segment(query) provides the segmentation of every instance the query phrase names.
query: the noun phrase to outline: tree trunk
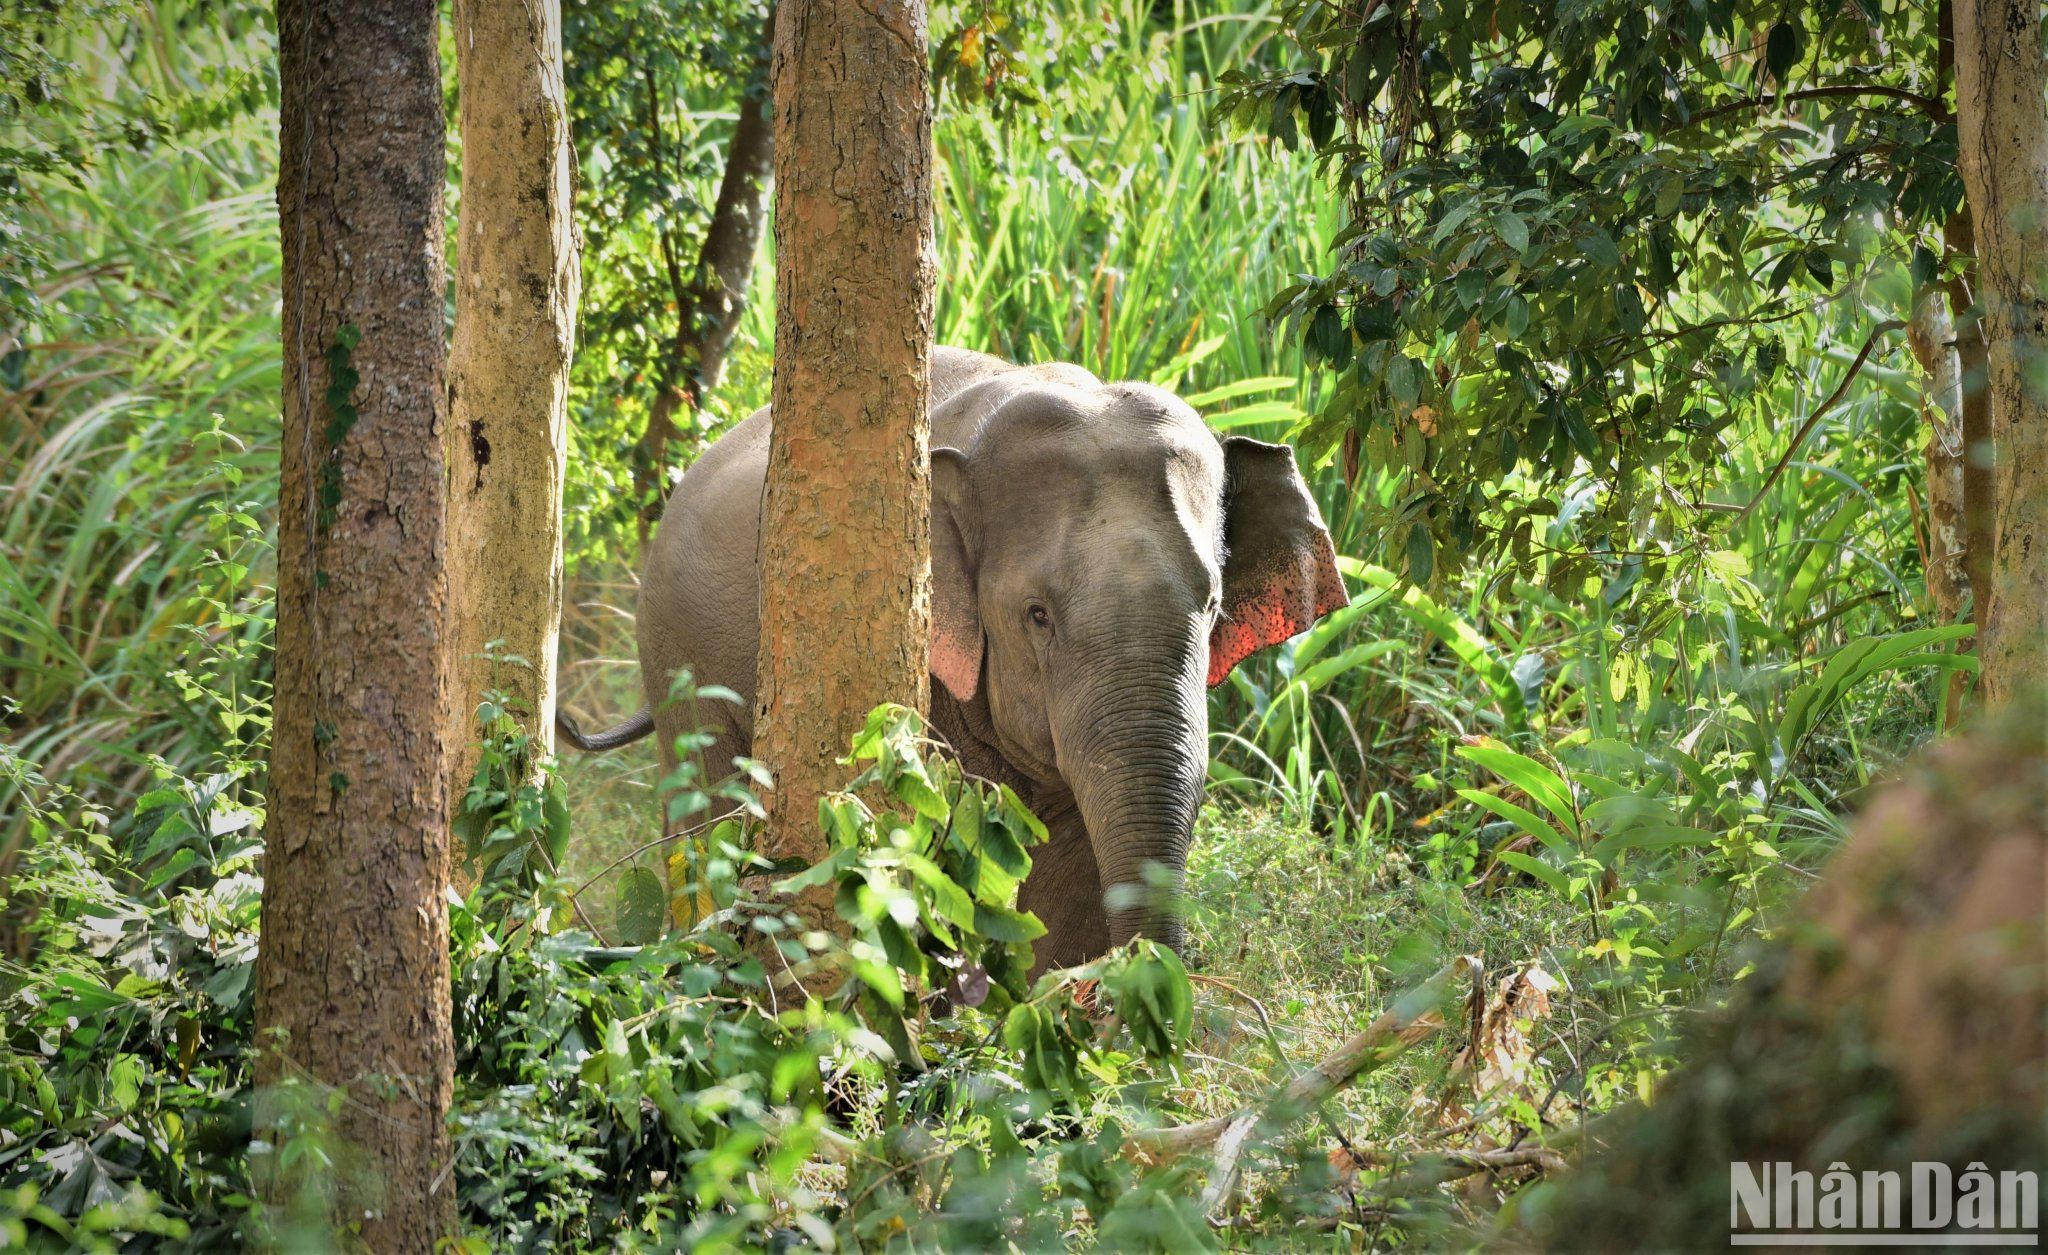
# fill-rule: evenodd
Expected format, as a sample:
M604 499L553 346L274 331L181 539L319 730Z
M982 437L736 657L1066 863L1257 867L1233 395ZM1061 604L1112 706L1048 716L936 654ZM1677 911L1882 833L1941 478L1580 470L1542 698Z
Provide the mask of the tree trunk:
M1926 518L1923 555L1926 585L1935 619L1944 625L1966 621L1969 554L1965 496L1962 366L1947 297L1940 287L1931 285L1917 293L1908 327L1909 344L1923 372L1922 409L1928 432L1924 450ZM1959 671L1950 675L1943 704L1942 727L1953 728L1961 718L1969 676Z
M777 330L771 437L761 539L762 622L755 748L777 777L763 853L772 859L818 859L826 849L815 819L818 797L844 783L846 771L836 761L872 706L891 700L926 708L930 595L928 401L933 273L931 116L926 59L926 9L922 0L784 0L775 45Z
M695 412L707 391L717 385L743 312L755 258L767 222L766 197L775 170L770 61L776 18L772 5L757 54L743 88L737 124L729 145L719 191L694 270L687 283L671 266L671 281L677 300L677 330L642 443L641 469L647 478L639 493L651 513L642 522L652 522L664 502L670 443L678 436L677 414Z
M451 597L450 649L454 690L448 725L453 795L458 803L477 763L477 704L489 688L511 695L511 712L532 739L531 771L552 748L557 644L562 605L561 507L565 467L568 382L579 282L558 2L511 4L457 0L453 18L459 75L462 148L456 318L450 362L448 550Z
M1960 389L1965 573L1972 595L1972 618L1981 631L1992 582L1992 567L1996 548L1994 462L1987 383L1987 357L1974 293L1975 245L1970 212L1966 204L1944 226L1944 244L1949 256L1968 259L1945 283L1955 338Z
M2020 689L2040 681L2048 662L2048 388L2040 380L2048 355L2048 111L2042 103L2048 76L2041 45L2042 14L2039 0L1955 0L1954 8L1959 164L1972 214L1992 441L1995 447L1996 553L1989 590L1978 590L1983 692L1990 703L2008 703Z
M445 742L446 654L443 235L444 131L436 5L429 0L366 0L347 6L280 0L278 19L282 95L279 200L283 265L283 405L274 708L262 945L256 973L257 1083L275 1097L282 1082L308 1084L342 1145L331 1218L375 1251L425 1251L455 1227L446 1118L453 1080L445 877L449 832ZM281 1202L292 1186L275 1168L265 1188ZM259 1128L277 1137L277 1107L259 1112ZM346 1090L345 1101L325 1103L329 1087Z
M1922 409L1929 428L1925 451L1926 527L1926 584L1935 615L1944 624L1962 620L1967 589L1966 546L1963 517L1963 453L1961 365L1945 294L1931 286L1918 294L1908 328L1910 346L1923 372Z

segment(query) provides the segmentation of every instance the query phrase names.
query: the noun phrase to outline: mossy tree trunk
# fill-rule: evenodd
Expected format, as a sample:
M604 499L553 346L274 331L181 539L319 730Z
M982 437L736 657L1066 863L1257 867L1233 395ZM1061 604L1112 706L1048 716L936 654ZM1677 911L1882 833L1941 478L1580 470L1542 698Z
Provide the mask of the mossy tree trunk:
M844 782L838 759L869 709L886 700L924 707L928 698L929 566L929 459L927 421L933 278L931 109L923 0L782 0L774 52L777 315L772 429L761 538L762 621L755 748L777 780L764 851L770 858L815 860L825 852L815 819L818 797Z
M579 288L578 243L571 202L571 155L563 74L559 3L553 0L516 4L458 0L452 14L461 91L462 191L459 205L456 318L450 362L448 553L452 597L450 639L455 693L449 714L453 796L459 802L477 762L477 705L486 690L504 691L533 748L529 771L552 749L557 645L562 606L562 510L569 375Z
M443 257L444 128L436 5L430 0L366 0L347 6L281 0L278 13L282 97L279 202L283 266L283 402L275 688L261 950L256 969L257 1081L273 1101L303 1083L315 1111L330 1111L341 1149L335 1172L332 1223L374 1251L426 1251L455 1228L446 1118L453 1083L447 901L449 818L445 733L448 690L444 432L445 340ZM294 1185L274 1164L266 1189L281 1201ZM264 1136L280 1137L275 1106L258 1113Z

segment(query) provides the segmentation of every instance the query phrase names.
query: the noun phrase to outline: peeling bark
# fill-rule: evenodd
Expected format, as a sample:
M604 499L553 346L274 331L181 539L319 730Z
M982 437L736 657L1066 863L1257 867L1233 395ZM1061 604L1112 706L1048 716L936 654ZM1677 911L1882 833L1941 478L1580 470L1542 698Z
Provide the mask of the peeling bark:
M1972 620L1982 629L1996 545L1994 463L1987 387L1988 365L1974 293L1975 243L1967 205L1944 225L1944 246L1950 256L1968 259L1945 284L1956 345L1963 454L1961 467L1966 581L1972 594Z
M1908 329L1910 346L1923 372L1922 409L1929 430L1925 447L1926 545L1925 565L1927 589L1937 617L1943 624L1961 621L1967 594L1966 545L1963 518L1963 450L1961 364L1955 345L1955 331L1944 293L1931 287L1918 295Z
M280 0L281 158L278 196L283 260L283 405L274 708L261 953L256 966L257 1084L272 1096L283 1081L347 1093L331 1110L340 1154L332 1223L373 1251L427 1251L455 1229L446 1122L453 1066L445 884L449 822L444 729L448 681L446 641L443 251L444 126L436 7L432 0L366 0L347 6ZM292 1183L273 1167L265 1189L282 1203ZM259 1109L258 1128L268 1130L278 1113Z
M453 797L459 801L477 761L475 710L485 690L500 689L515 699L514 715L534 741L534 765L553 748L556 659L562 604L561 512L566 454L568 383L580 283L558 3L553 0L513 5L457 0L453 19L460 84L463 184L459 210L456 320L451 353L448 529L451 599L450 647L454 688L448 727ZM495 640L499 654L525 659L525 665L489 662L485 649Z
M776 127L777 335L770 446L761 535L761 628L755 748L777 776L763 852L771 859L818 859L826 850L814 818L819 796L845 782L838 758L870 709L885 700L927 707L930 606L928 398L933 311L932 148L925 5L919 0L787 0L781 5L774 61Z
M2048 286L2048 110L2043 103L2048 77L2041 41L2042 16L2040 0L1957 0L1953 3L1959 164L1971 209L1992 444L1995 448L1996 552L1987 599L1980 588L1979 650L1986 701L2003 705L2027 686L2040 683L2048 664L2048 469Z

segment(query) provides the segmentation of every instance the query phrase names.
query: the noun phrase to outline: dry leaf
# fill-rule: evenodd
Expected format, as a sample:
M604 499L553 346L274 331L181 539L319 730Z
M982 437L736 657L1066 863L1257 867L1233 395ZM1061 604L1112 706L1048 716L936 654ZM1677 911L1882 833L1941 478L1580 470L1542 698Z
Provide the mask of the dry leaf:
M1478 1027L1467 1045L1452 1062L1453 1075L1469 1075L1473 1094L1481 1097L1498 1092L1522 1092L1535 1047L1524 1027L1551 1014L1549 993L1560 986L1558 980L1539 965L1532 962L1502 978L1478 1019Z

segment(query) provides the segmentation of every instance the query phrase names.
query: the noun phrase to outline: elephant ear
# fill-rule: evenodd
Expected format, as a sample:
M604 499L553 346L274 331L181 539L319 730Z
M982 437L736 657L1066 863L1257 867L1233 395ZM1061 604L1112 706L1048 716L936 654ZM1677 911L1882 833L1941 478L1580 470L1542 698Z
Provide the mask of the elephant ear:
M1208 684L1215 687L1244 657L1300 633L1321 616L1348 604L1348 595L1336 566L1333 543L1288 447L1233 436L1223 441L1226 458L1224 528L1227 553L1224 569L1221 612L1211 633Z
M962 526L967 470L965 456L956 449L944 447L932 450L931 481L932 619L931 672L955 699L964 702L973 698L978 690L985 640L976 602L974 574Z

